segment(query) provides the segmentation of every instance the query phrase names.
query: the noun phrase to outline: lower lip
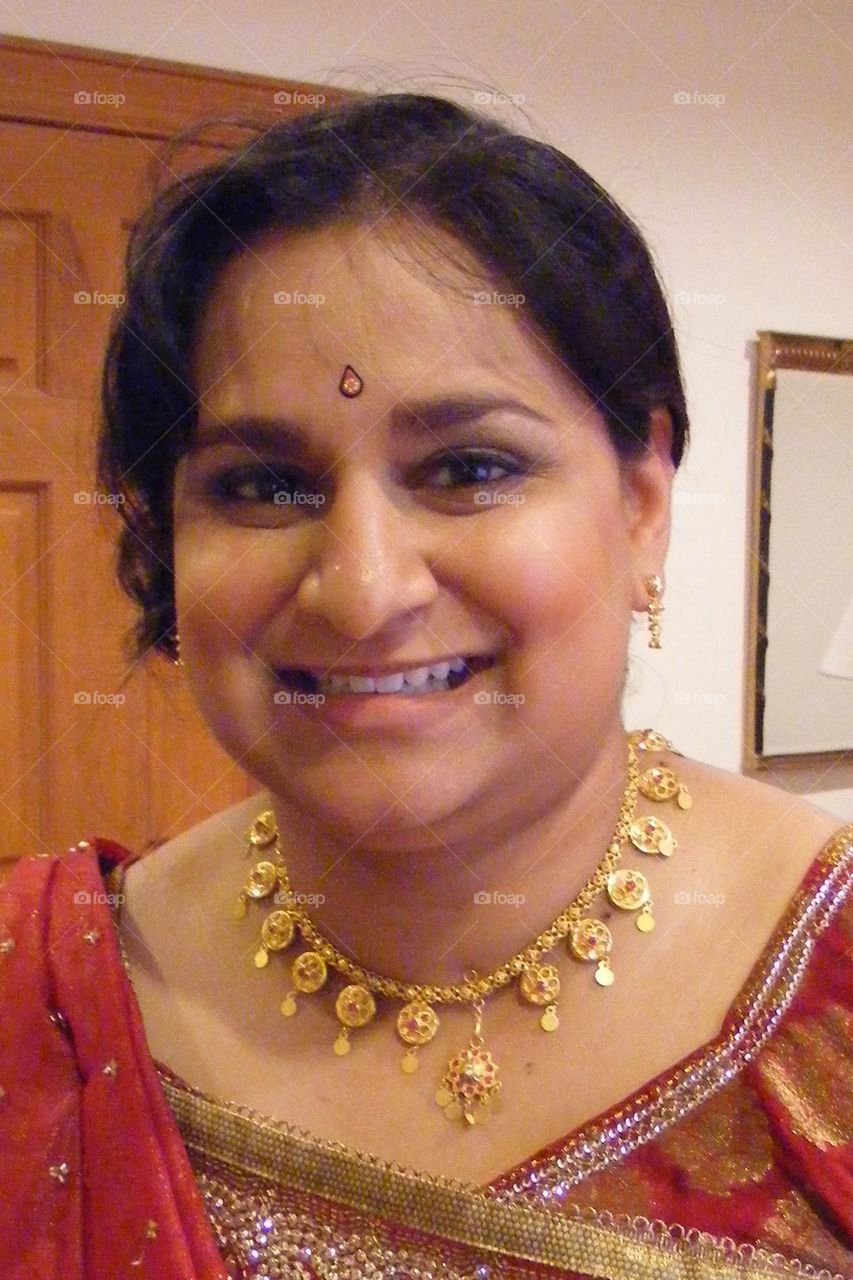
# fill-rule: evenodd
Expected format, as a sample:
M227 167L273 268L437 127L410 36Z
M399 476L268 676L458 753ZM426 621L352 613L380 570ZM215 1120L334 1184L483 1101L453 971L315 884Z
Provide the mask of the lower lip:
M419 729L446 718L447 713L460 708L471 699L484 672L477 672L456 689L420 694L328 694L324 703L307 703L295 704L304 712L330 725L351 731L395 728Z

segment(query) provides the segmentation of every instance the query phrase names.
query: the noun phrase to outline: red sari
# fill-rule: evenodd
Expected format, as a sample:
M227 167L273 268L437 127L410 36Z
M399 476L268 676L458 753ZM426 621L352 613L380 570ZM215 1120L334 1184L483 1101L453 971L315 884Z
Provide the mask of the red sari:
M118 1280L130 1277L223 1280L228 1276L311 1276L558 1277L712 1277L806 1275L853 1277L853 825L841 830L817 857L716 1038L617 1106L487 1186L478 1188L401 1169L202 1095L157 1066L151 1058L136 1000L121 962L109 901L109 872L132 858L122 847L100 840L57 857L22 860L0 894L0 1277L7 1280ZM237 1228L252 1216L257 1233L248 1244Z

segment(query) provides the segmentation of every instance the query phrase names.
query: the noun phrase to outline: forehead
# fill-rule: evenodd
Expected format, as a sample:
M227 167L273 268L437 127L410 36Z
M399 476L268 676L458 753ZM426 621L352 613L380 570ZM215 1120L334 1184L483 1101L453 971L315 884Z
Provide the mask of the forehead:
M479 376L517 393L533 384L554 394L578 394L572 377L530 323L522 296L495 286L464 245L440 229L412 230L401 224L383 224L382 229L342 222L312 232L271 232L233 257L217 277L197 326L193 348L193 373L199 393L217 398L284 388L308 390L315 377L336 378L347 364L394 394L427 384L449 384Z

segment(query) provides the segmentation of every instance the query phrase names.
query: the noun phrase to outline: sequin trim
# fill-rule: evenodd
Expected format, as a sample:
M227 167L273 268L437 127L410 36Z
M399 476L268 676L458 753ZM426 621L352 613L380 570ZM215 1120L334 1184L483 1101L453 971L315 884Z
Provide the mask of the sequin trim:
M657 1088L632 1097L630 1110L610 1112L603 1123L577 1132L561 1147L540 1159L528 1160L523 1173L513 1172L491 1184L489 1192L501 1199L554 1200L588 1177L617 1162L653 1139L697 1108L744 1069L775 1030L797 992L816 941L853 889L853 824L848 824L831 839L817 859L826 867L826 873L816 886L800 890L763 954L757 970L731 1009L733 1028L727 1036L688 1060Z
M540 1207L506 1203L464 1183L408 1170L338 1144L322 1141L283 1122L267 1119L243 1107L214 1101L160 1069L162 1085L190 1155L236 1171L237 1180L247 1174L324 1199L369 1216L374 1234L390 1221L476 1249L487 1257L495 1254L617 1280L646 1280L651 1275L665 1275L668 1280L732 1280L745 1276L758 1280L795 1276L845 1280L778 1254L645 1218L626 1218L568 1205L560 1214L545 1213ZM471 1277L474 1271L424 1270L426 1243L419 1246L420 1272L404 1264L398 1274ZM365 1267L347 1271L353 1278L392 1274L365 1260ZM247 1237L251 1213L247 1204L239 1235ZM203 1190L205 1176L197 1173Z

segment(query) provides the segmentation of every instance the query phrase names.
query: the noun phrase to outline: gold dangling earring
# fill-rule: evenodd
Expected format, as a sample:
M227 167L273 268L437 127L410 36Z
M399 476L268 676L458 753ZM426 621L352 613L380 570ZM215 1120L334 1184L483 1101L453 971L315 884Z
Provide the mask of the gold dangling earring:
M184 668L184 662L180 655L180 636L176 629L174 636L174 656L172 661L174 666L180 668Z
M661 617L664 609L661 603L663 591L663 585L661 577L656 574L646 579L645 586L650 598L647 610L649 636L648 647L652 649L661 649Z

